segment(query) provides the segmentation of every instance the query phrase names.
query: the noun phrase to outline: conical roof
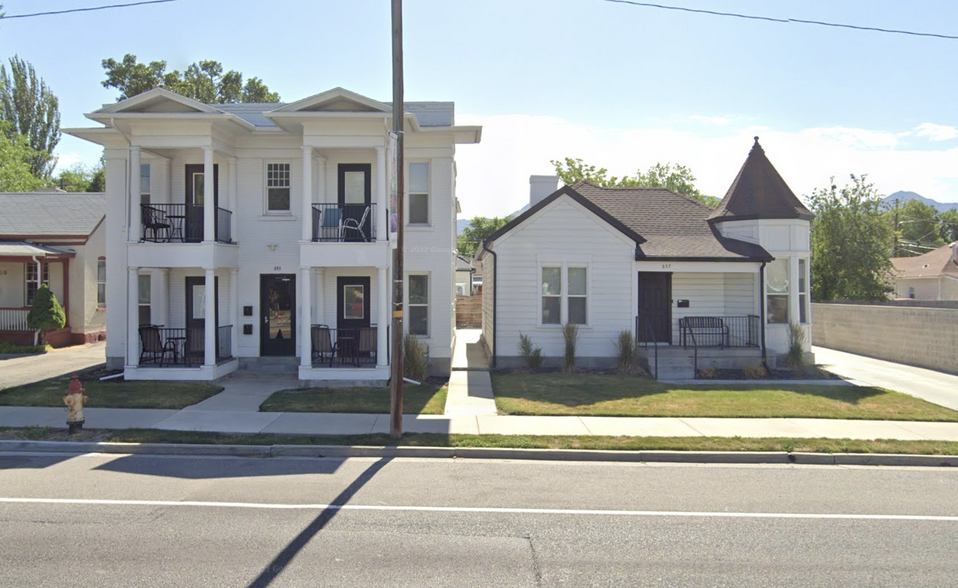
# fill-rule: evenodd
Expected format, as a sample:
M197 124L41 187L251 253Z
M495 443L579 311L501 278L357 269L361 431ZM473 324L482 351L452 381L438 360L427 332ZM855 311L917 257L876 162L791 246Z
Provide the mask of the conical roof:
M755 142L746 160L722 201L707 219L712 223L733 220L766 219L793 219L810 220L815 217L794 194L765 155L764 151L755 136Z

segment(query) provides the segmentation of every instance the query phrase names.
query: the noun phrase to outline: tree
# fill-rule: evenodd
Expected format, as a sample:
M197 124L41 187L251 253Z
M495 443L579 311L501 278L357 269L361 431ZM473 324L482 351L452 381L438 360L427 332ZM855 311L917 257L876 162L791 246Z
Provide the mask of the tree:
M607 177L607 168L597 168L593 165L587 164L580 159L567 158L563 161L551 160L558 176L567 185L572 185L581 180L586 180L598 186L607 187L662 187L687 196L710 207L715 207L721 201L717 198L703 194L693 185L696 179L691 170L684 165L668 163L656 163L644 173L640 170L633 176L624 176L620 178L616 176Z
M839 189L833 184L828 189L815 189L808 200L816 216L811 225L812 285L812 297L819 301L842 300L881 300L890 292L892 231L880 208L882 196L874 190L873 184L867 183L866 176L858 177L851 175L852 184Z
M190 64L182 74L177 70L166 72L167 61L153 61L147 64L138 62L134 54L126 54L119 62L112 58L102 60L101 64L107 75L102 85L107 88L115 88L121 91L119 101L156 88L161 87L204 103L219 104L250 102L279 102L279 94L270 91L260 78L252 77L243 84L243 74L234 70L225 72L220 61L204 60Z
M96 167L88 168L81 163L77 163L69 168L60 171L54 180L55 187L68 192L100 192L104 191L105 185L105 172L102 163Z
M27 316L27 326L40 331L40 344L44 345L47 331L63 328L67 322L64 310L47 284L41 284L34 295L32 307Z
M5 131L7 138L11 140L14 134L22 135L34 152L28 161L32 174L39 178L46 179L51 177L56 161L53 152L60 139L60 116L58 108L58 101L42 79L38 78L32 65L15 56L9 60L9 73L5 66L0 63L0 119L12 123Z
M476 216L470 222L457 237L457 248L460 255L471 258L479 247L480 243L506 224L510 219L497 217L491 218L487 218Z
M943 241L949 243L958 241L958 208L954 208L940 213L940 221L939 234Z
M34 152L20 135L13 135L12 140L2 130L10 124L0 120L0 192L28 192L36 189L43 185L43 181L32 174L28 161L32 159Z

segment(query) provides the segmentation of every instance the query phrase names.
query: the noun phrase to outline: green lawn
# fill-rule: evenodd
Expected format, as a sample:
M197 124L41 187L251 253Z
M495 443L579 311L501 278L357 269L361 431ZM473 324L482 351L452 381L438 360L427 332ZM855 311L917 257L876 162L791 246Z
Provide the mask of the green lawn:
M357 388L315 388L300 390L287 390L274 393L259 407L261 412L312 412L335 413L361 413L384 414L390 412L390 396L388 388L355 387ZM403 389L403 413L408 414L419 414L440 415L444 412L447 390L445 386L438 389L427 384L419 385L407 385Z
M149 408L178 409L195 404L223 390L222 386L196 382L148 381L100 381L96 379L84 380L81 376L81 381L89 400L85 407L98 408ZM0 406L64 407L63 399L70 378L59 378L43 382L0 390Z
M69 437L64 430L36 428L0 428L0 439L103 441L135 443L185 443L263 445L336 445L523 448L618 450L723 451L776 451L826 453L873 453L939 455L958 455L958 443L945 441L855 440L846 439L681 437L534 436L413 434L407 434L397 442L385 434L367 435L333 436L266 434L235 434L147 429L130 429L117 431L85 430L77 437Z
M870 387L827 385L796 385L759 383L747 385L673 385L636 377L611 375L542 373L534 374L493 374L493 386L497 407L501 413L519 415L642 416L703 417L775 417L939 421L958 421L958 412L904 394Z

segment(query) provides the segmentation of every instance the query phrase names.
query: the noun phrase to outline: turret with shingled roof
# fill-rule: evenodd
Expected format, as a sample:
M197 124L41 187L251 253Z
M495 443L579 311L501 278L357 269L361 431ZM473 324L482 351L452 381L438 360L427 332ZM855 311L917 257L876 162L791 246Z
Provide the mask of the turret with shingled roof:
M754 144L747 158L724 198L708 218L710 223L737 220L768 219L787 219L812 220L814 216L793 193L766 156L756 135Z

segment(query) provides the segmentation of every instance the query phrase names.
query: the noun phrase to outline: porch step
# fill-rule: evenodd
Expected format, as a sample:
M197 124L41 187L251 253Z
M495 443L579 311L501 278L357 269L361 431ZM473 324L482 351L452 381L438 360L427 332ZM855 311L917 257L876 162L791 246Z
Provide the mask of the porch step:
M240 358L240 369L251 372L264 373L298 373L299 362L299 358L295 357L254 357L252 358Z
M695 377L694 367L692 358L683 355L665 354L660 353L656 366L656 358L651 352L648 357L651 374L657 374L657 379L661 380L684 379L691 379Z

